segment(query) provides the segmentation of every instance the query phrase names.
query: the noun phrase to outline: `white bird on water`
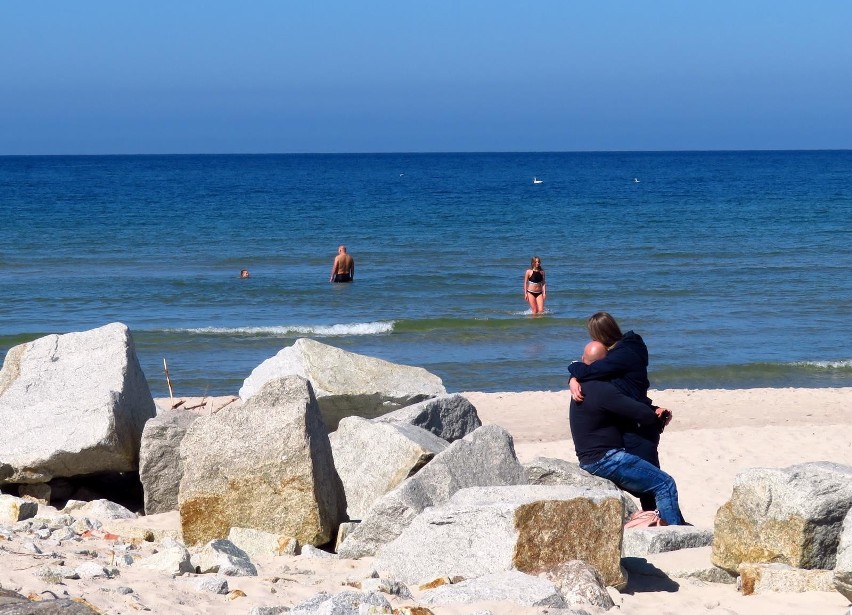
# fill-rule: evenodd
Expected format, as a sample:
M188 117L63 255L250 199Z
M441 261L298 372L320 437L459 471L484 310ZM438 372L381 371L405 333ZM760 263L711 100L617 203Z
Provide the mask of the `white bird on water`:
M539 184L543 183L543 180L541 180L536 177L534 177L533 182L533 184Z
M634 177L634 183L640 183L640 180L636 177Z

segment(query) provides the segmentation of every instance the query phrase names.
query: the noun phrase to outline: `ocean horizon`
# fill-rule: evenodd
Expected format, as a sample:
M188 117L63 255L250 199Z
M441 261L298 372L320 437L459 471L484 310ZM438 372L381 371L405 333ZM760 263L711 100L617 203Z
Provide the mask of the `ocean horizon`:
M422 367L440 376L449 391L561 390L567 386L566 364L578 358L587 339L584 320L599 309L611 312L624 329L641 333L649 348L651 388L852 387L852 152L846 150L776 151L640 152L6 156L0 157L0 267L3 301L0 313L0 358L13 346L47 334L86 330L118 320L130 326L140 361L154 396L168 396L162 364L166 358L176 395L233 395L254 367L300 337L310 337L347 350ZM522 278L533 254L541 257L547 277L548 298L544 317L531 317L522 295ZM357 261L353 285L328 284L332 259L342 242ZM242 267L251 270L250 279L239 279Z

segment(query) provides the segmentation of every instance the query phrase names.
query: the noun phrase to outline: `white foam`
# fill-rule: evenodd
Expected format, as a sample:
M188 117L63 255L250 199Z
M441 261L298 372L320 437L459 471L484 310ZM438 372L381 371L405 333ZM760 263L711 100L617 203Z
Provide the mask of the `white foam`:
M255 335L292 336L296 335L326 337L357 335L375 335L389 333L394 329L394 321L380 321L378 322L323 325L291 325L256 327L237 327L233 328L221 327L209 327L172 330L197 334L216 335Z
M793 363L793 365L808 367L814 367L826 369L843 369L852 368L852 359L846 359L848 360L824 361L802 361Z

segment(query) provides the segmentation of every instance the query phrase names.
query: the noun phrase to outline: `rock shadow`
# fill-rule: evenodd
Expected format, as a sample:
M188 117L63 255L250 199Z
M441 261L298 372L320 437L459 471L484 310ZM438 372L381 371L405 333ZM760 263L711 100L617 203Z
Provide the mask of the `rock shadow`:
M628 571L628 583L621 593L630 594L652 592L678 592L679 584L670 578L666 573L649 562L645 558L637 557L624 557L621 561L623 567Z

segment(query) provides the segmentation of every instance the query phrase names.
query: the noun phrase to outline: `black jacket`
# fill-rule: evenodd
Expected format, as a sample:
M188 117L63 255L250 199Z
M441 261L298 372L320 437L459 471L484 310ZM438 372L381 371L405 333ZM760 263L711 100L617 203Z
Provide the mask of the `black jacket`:
M611 383L603 381L590 381L583 386L584 400L580 405L572 399L569 414L570 427L577 457L581 464L590 464L602 458L607 451L624 447L620 425L625 419L644 426L654 426L661 423L650 406L635 400L622 393Z
M604 380L612 382L617 388L634 399L650 406L652 401L646 396L650 385L647 373L648 361L648 350L641 336L629 330L623 337L608 353L606 357L588 365L581 362L575 362L569 365L568 371L582 383L594 380Z

